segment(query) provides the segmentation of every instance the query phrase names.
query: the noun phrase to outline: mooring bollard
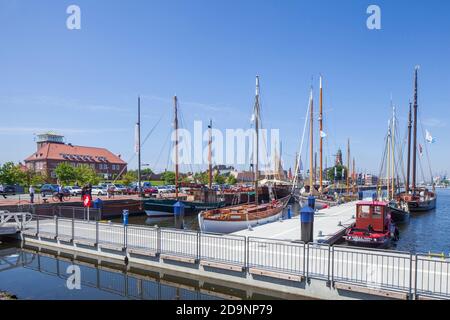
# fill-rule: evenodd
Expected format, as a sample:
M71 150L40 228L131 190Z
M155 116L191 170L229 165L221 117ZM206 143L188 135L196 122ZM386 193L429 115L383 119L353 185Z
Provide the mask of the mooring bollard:
M309 196L308 199L308 205L311 209L315 210L315 197L313 196Z
M301 240L305 243L313 242L314 232L313 234L314 228L313 229L314 223L314 213L315 213L314 209L308 206L303 207L300 212L301 228Z
M123 210L123 225L126 226L128 225L129 211L130 210Z

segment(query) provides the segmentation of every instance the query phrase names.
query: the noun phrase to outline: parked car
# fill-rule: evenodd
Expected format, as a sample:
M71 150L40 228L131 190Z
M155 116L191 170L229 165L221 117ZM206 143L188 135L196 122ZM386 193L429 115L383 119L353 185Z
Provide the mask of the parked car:
M153 187L144 187L143 190L144 194L156 194L158 193L158 189L157 189Z
M50 184L45 184L41 187L40 191L42 196L45 196L52 195L56 192L58 192L58 185Z
M101 196L107 195L107 188L100 186L92 186L92 195Z
M17 191L16 192L16 187L11 185L8 185L4 187L4 193L9 194L15 195Z
M117 193L123 194L126 193L127 189L128 188L121 184L116 184L111 186L114 186L114 192Z
M166 186L158 186L157 189L158 193L161 194L171 193L172 192L170 188Z
M43 197L48 196L50 196L58 192L59 186L55 184L45 184L41 187L40 192ZM70 191L66 188L63 188L63 194L66 195L71 195Z
M76 186L69 186L64 189L67 189L69 191L71 196L77 196L81 195L82 191L82 189L80 187Z

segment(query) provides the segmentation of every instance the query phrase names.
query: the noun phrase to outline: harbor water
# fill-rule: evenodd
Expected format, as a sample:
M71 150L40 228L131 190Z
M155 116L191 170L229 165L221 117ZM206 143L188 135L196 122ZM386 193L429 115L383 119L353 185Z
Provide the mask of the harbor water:
M21 247L17 244L3 243L0 247L0 292L7 292L16 296L21 300L163 300L205 300L278 299L282 297L265 293L248 292L241 289L229 288L225 286L181 277L163 273L157 270L142 269L137 266L127 266L78 257L74 260L70 255L59 255L55 252L45 249L38 250L32 247ZM72 266L79 267L81 283L79 288L75 288L68 285L68 280L72 273L68 268Z

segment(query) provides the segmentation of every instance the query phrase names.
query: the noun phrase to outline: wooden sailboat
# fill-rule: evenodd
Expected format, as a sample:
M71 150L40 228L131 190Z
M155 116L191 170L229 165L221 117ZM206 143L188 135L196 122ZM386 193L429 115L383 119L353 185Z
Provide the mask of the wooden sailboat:
M412 184L410 188L409 180L410 170L409 172L410 156L411 134L411 122L409 122L408 147L408 164L407 181L405 185L405 192L399 193L397 196L398 201L406 202L411 212L423 212L430 211L436 208L437 196L433 186L433 192L424 187L418 187L416 182L417 172L417 147L418 149L417 135L418 102L418 67L415 68L414 85L414 100L413 111L414 115L413 126L413 138L412 149L413 153L412 158Z
M184 211L186 215L195 214L202 210L213 209L223 207L225 206L225 202L219 199L216 191L211 188L212 184L212 176L211 155L209 158L210 163L209 168L210 173L209 188L202 188L192 190L190 195L180 197L179 190L180 184L179 179L178 146L179 142L178 135L178 99L176 95L174 98L174 115L175 143L175 198L171 199L162 199L152 198L144 201L144 209L148 217L174 216L174 206L178 203L182 203L184 206ZM211 135L210 133L209 150L211 153ZM212 123L210 123L210 132L211 134Z
M290 197L279 200L274 199L268 203L260 204L258 191L259 167L259 142L260 108L260 93L259 78L257 75L256 80L256 89L254 110L255 122L255 134L256 134L254 155L255 161L253 168L255 197L255 201L251 203L224 208L209 210L202 212L198 215L199 225L202 232L225 233L230 233L260 225L276 221L282 217L282 212Z
M313 166L314 148L314 107L313 90L311 86L309 102L309 154L310 161L309 188L304 188L304 192L296 196L298 202L304 204L307 202L308 196L316 196L317 198L315 203L317 209L320 209L336 205L337 204L332 197L326 196L328 187L324 189L323 172L323 138L324 140L323 131L323 86L322 75L320 78L319 125L319 144L320 148L319 157L319 181L318 188L316 188L317 182L314 165Z
M404 202L401 202L396 199L396 193L398 185L398 177L396 180L396 116L395 107L391 104L393 111L392 120L389 121L388 130L386 141L385 152L386 156L383 160L382 169L386 163L386 195L385 199L389 207L392 220L397 223L404 222L409 216L409 210L407 206ZM381 196L381 182L380 180L378 191L379 198Z

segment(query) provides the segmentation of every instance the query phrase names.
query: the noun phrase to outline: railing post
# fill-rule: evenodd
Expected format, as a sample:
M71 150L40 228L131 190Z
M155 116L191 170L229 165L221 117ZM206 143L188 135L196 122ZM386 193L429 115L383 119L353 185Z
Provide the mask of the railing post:
M244 238L244 267L247 272L249 268L249 247L248 238L246 235Z
M73 210L72 221L72 240L76 239L75 238L75 213Z
M408 299L411 300L413 300L412 294L412 290L413 272L413 256L411 252L410 254L410 263L409 267L410 267L409 286L409 290L408 295L409 295Z
M199 232L197 232L197 260L200 261L201 257L201 233Z
M98 246L99 242L99 223L97 219L96 224L96 246Z
M124 237L123 242L124 246L122 247L127 248L127 233L128 227L125 225L124 224L123 231Z
M305 255L306 263L306 279L308 283L310 283L309 272L309 256L310 252L309 247L309 243L307 244L305 244L306 250L306 257Z
M39 219L40 221L39 213L37 213L36 216L37 225L37 229L36 233L38 237L39 236L40 230Z
M158 225L157 230L157 253L160 254L161 254L161 248L162 246L161 241L162 243L161 236L161 229Z
M331 287L331 245L328 245L328 255L327 264L328 262L327 271L327 286L330 287Z
M59 235L59 220L58 216L54 216L55 224L55 239L57 239Z
M414 292L414 300L417 300L417 296L418 290L417 286L418 274L418 256L419 255L415 254L415 269Z
M331 249L331 284L330 282L331 287L334 287L334 263L335 253L334 246L332 246Z

